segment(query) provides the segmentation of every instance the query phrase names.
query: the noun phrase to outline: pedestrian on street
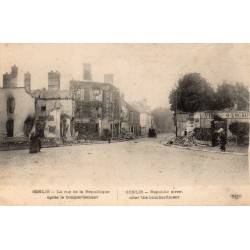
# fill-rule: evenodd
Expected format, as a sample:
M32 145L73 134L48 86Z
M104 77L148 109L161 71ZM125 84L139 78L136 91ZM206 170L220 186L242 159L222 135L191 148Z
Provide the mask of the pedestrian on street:
M108 136L108 142L110 145L111 141L111 133L109 133Z
M35 153L40 152L42 144L41 139L41 137L39 133L32 132L30 136L29 151L29 153Z
M219 136L220 148L222 152L225 152L226 150L226 146L227 140L225 132L223 128L222 127L219 131Z

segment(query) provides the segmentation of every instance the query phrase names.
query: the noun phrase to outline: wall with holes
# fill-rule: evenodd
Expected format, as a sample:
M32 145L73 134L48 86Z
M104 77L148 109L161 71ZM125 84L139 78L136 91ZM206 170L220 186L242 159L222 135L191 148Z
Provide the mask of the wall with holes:
M24 87L17 87L13 88L0 88L0 140L9 137L25 137L24 128L25 121L30 117L35 117L35 99L31 97L30 93L27 93ZM8 132L6 126L7 121L12 122L13 132L12 136L8 136Z

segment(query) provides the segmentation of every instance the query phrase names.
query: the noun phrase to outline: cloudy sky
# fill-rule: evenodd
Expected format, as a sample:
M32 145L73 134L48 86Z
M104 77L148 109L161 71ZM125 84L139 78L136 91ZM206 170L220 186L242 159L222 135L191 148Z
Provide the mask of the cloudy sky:
M18 86L23 86L23 74L28 70L31 74L31 89L47 87L48 82L47 77L47 73L52 70L61 72L61 89L68 89L70 79L83 80L83 63L91 63L92 67L93 80L103 82L103 75L106 73L113 73L114 77L114 85L118 87L125 95L127 101L139 100L145 98L147 99L152 108L169 106L168 99L169 94L179 77L187 73L194 72L198 72L211 83L214 88L224 80L242 82L249 87L250 81L250 45L244 44L2 44L0 47L0 72L1 76L6 72L10 72L10 67L15 64L18 66L19 70Z

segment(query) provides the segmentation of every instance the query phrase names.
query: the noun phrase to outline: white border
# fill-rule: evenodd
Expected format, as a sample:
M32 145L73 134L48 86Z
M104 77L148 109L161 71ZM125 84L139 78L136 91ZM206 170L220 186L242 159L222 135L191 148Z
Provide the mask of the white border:
M106 207L102 208L96 207L0 207L0 222L1 248L6 250L11 249L89 249L181 249L249 249L249 208L227 207L166 207ZM249 42L249 26L250 20L248 1L212 1L179 1L137 1L133 0L119 1L112 0L100 1L32 1L24 0L22 1L0 1L0 42L97 42L101 43L106 42L186 42Z

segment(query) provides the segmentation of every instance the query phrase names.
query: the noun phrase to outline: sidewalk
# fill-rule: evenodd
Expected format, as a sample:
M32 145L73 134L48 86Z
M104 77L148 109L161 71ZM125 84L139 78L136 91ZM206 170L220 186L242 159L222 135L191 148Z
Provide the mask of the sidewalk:
M224 154L228 154L239 155L248 156L248 149L250 149L246 146L239 146L233 145L235 146L230 145L226 145L226 152L223 152L221 151L219 146L213 147L198 145L186 146L188 147L172 144L172 145L164 143L162 143L163 145L173 147L190 150L200 151L217 153Z
M26 140L22 139L24 140L20 140L14 141L15 140L4 141L0 142L0 151L5 151L18 150L29 149L29 143L28 139ZM88 140L86 141L77 141L62 143L58 144L58 143L47 142L43 142L42 144L42 148L60 147L71 146L85 145L100 144L108 144L108 142L106 141L92 141ZM112 140L111 143L114 143L128 141L125 139L121 140Z
M239 146L233 145L235 146L227 145L226 146L226 152L223 152L221 151L219 146L214 147L204 146L196 145L198 146L192 146L191 149L205 151L215 152L220 153L225 153L239 155L248 155L248 147L246 146Z

